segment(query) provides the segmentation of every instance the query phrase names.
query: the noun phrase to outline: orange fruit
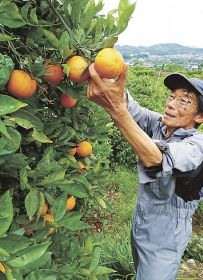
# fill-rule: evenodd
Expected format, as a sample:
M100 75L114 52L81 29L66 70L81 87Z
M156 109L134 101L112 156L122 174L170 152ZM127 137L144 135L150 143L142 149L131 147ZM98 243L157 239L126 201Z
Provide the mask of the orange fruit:
M62 94L60 97L60 101L62 106L65 108L70 108L74 106L76 104L77 100L71 97L70 95L66 94Z
M89 156L92 152L92 147L91 143L90 143L87 141L83 141L81 142L80 142L76 149L77 150L77 154L82 157L86 157Z
M4 265L0 262L0 272L1 272L5 273L5 269Z
M67 211L69 211L73 209L74 209L76 202L76 200L74 196L71 196L71 197L67 199L66 208Z
M112 79L116 78L122 73L124 66L124 60L120 52L112 48L106 48L98 52L98 53L95 59L94 66L95 69L99 75L103 78Z
M68 151L68 154L74 156L76 153L76 148L75 147L71 149Z
M88 169L89 171L89 166L85 165L82 161L78 160L77 162L79 165L81 169L77 169L79 170L77 172L80 174L84 174Z
M78 83L81 83L89 79L89 72L88 70L84 72L85 68L86 70L88 66L89 65L85 58L84 58L81 56L76 55L67 60L67 62L66 62L69 67L69 76L68 76L70 79L71 80Z
M52 223L54 222L54 216L51 214L46 214L43 216L44 224L44 226L47 220L49 222ZM53 233L55 229L54 228L50 228L48 232L48 236L49 235Z
M13 70L10 76L8 81L7 88L8 92L13 96L19 98L27 98L33 96L36 91L37 87L37 83L36 80L32 79L32 77L28 73L23 70Z
M60 84L64 77L63 70L62 66L58 65L49 64L49 62L46 62L43 64L48 66L45 71L46 74L43 77L44 80L53 87L55 87Z
M43 207L40 215L42 216L46 214L48 210L48 205L46 202Z

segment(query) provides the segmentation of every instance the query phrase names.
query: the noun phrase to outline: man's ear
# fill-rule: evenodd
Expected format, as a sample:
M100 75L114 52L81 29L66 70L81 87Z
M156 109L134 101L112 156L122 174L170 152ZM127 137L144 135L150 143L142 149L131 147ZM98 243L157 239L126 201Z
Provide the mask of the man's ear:
M203 112L202 112L198 114L197 114L195 118L195 122L199 124L203 123Z

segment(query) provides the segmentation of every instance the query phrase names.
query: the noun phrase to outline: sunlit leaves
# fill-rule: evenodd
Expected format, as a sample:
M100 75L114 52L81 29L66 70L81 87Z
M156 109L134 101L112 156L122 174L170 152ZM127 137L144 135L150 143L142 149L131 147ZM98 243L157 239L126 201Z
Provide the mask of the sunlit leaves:
M2 194L4 195L0 198L0 236L4 235L6 233L10 226L13 218L13 207L12 202L9 191L5 192L7 193Z

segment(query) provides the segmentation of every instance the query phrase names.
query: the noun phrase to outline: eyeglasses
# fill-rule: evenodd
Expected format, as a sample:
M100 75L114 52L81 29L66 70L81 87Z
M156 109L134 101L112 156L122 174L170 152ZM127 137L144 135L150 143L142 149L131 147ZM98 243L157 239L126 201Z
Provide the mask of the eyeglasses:
M167 98L166 102L167 104L172 101L175 100L176 100L176 104L179 106L180 106L186 110L187 108L191 106L193 102L190 95L187 96L186 94L178 96L174 93L176 92L170 92Z

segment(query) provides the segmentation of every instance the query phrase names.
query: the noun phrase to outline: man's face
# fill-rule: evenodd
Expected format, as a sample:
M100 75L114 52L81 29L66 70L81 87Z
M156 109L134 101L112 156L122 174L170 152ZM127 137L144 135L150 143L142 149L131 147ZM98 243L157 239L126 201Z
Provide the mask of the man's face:
M197 95L193 92L190 91L190 92L186 89L180 88L182 89L177 89L171 92L168 97L166 101L165 111L164 112L162 121L164 125L174 130L181 127L185 129L189 129L194 127L195 125L195 120L197 115L198 109L198 99Z

